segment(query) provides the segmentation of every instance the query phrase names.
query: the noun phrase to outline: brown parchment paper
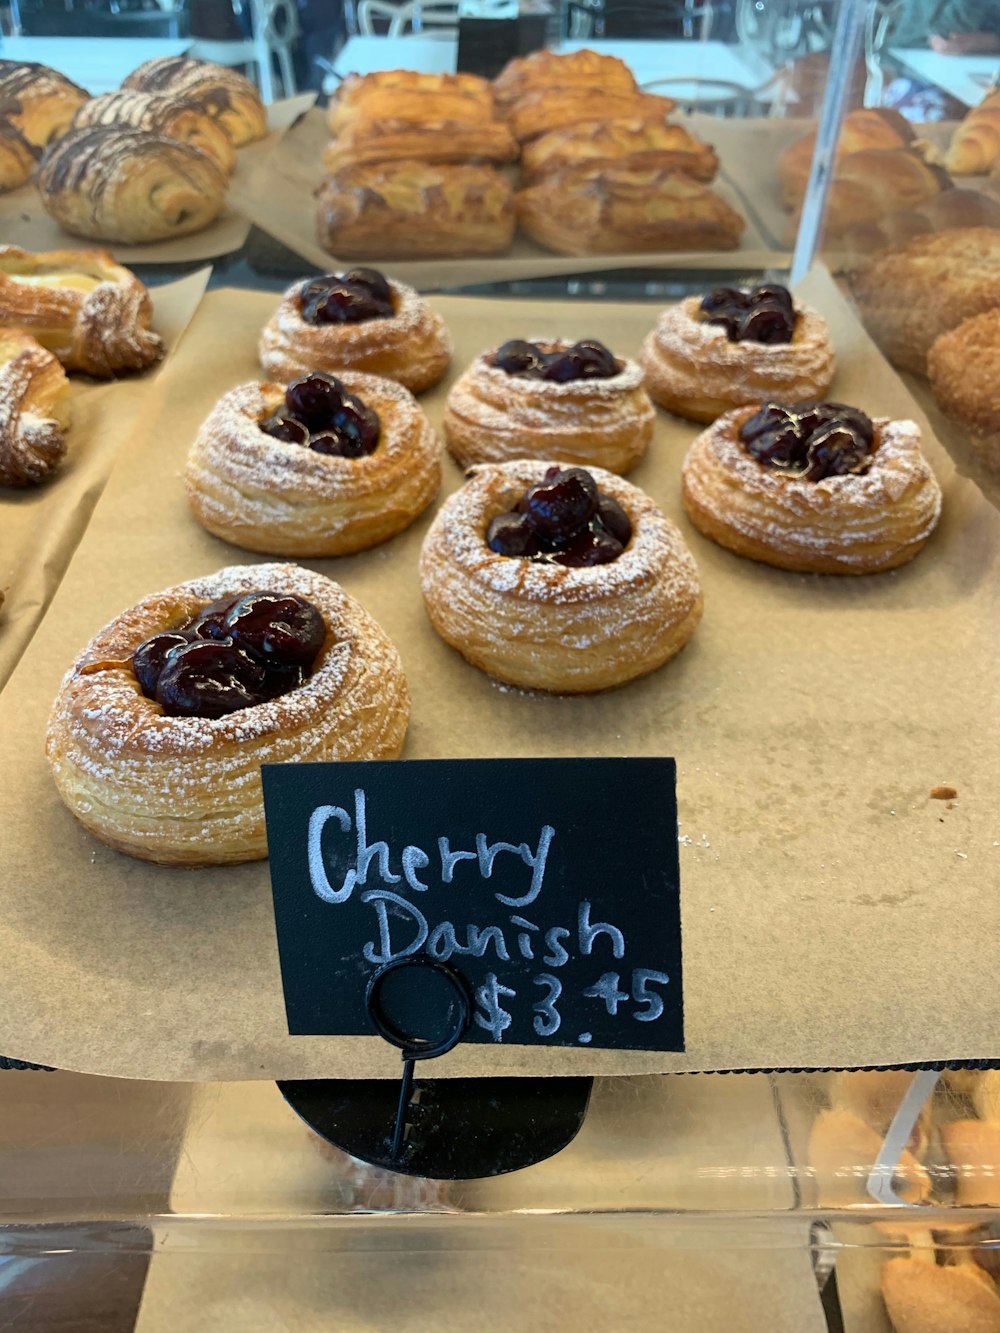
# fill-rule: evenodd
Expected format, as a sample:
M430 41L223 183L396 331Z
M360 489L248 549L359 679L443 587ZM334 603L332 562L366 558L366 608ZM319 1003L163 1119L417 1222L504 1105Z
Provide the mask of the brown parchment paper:
M781 1131L768 1079L598 1080L581 1133L563 1152L526 1170L491 1180L445 1182L411 1179L365 1166L324 1144L289 1109L273 1084L204 1085L195 1090L168 1208L185 1222L159 1226L136 1333L219 1328L224 1333L299 1329L508 1330L561 1333L576 1324L649 1333L778 1330L818 1333L825 1328L808 1251L808 1222L773 1216L794 1206ZM242 1218L254 1227L210 1240L211 1258L195 1252L188 1219L202 1214ZM316 1220L289 1239L267 1225L277 1215ZM766 1225L724 1226L726 1201L732 1210L767 1215ZM631 1217L579 1218L578 1213L618 1210L625 1204ZM698 1231L697 1210L715 1211L711 1225ZM576 1214L569 1217L512 1216L523 1211ZM652 1210L684 1212L689 1216L653 1217Z
M656 266L673 268L760 269L781 264L781 257L761 233L736 191L722 175L711 187L747 219L740 246L736 250L577 256L562 256L551 253L518 231L506 254L465 258L381 261L380 267L398 279L423 290L480 282L511 280L601 270ZM321 248L316 238L314 193L323 179L322 152L330 138L321 108L313 108L285 137L265 168L243 176L230 191L230 199L258 226L319 268L337 267L339 261Z
M687 1052L670 1054L463 1045L437 1063L439 1074L625 1073L728 1068L854 1066L1000 1056L994 989L1000 967L1000 831L996 799L1000 766L996 616L1000 599L1000 517L928 434L925 447L945 491L942 523L918 559L896 572L854 579L776 571L730 555L692 531L679 504L679 467L696 429L660 413L653 445L633 477L683 527L701 569L707 611L694 639L674 663L624 689L589 698L534 697L499 687L440 643L426 622L415 573L427 516L383 548L315 566L337 578L372 611L400 648L414 699L406 757L672 754L678 759ZM255 376L255 334L274 308L272 295L228 291L210 293L158 385L157 413L121 457L50 611L0 699L0 733L15 781L0 793L6 879L0 900L1 1052L41 1063L108 1074L173 1079L398 1076L398 1055L376 1038L289 1038L285 1026L266 864L193 872L158 869L105 850L75 825L57 798L41 752L46 715L67 662L103 623L153 590L251 557L204 533L188 516L179 474L197 427L223 389ZM621 353L635 354L657 307L443 298L432 300L453 333L457 350L448 383L483 345L548 331L602 337ZM877 413L923 418L826 275L816 274L802 293L827 314L839 360L833 394ZM448 382L423 400L431 419L439 422ZM952 809L927 794L944 782L960 791ZM460 471L448 463L443 491L458 487Z
M141 245L107 244L67 233L45 210L33 179L16 191L0 194L0 241L35 251L55 249L89 250L106 247L121 263L134 264L197 262L226 255L240 248L246 241L252 223L240 211L235 201L243 179L258 172L266 179L267 164L284 134L315 102L316 93L308 93L273 103L267 108L269 131L267 138L237 150L237 165L229 185L226 205L213 223L202 231L189 236Z
M205 290L210 272L209 268L180 280L152 289L155 328L167 343L167 358L147 374L103 383L75 375L71 381L71 425L67 435L67 454L58 470L45 484L20 490L0 487L0 586L6 597L0 612L0 689L5 682L48 605L90 517L123 443L135 436L154 381L162 374Z

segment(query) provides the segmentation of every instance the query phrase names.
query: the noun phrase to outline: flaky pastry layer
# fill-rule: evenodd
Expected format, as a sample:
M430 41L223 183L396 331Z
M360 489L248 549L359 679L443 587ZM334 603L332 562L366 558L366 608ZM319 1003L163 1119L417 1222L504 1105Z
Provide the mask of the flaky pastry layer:
M34 152L16 129L10 125L0 121L0 193L20 187L28 181L35 164Z
M185 477L189 501L197 519L213 534L252 551L289 556L337 556L368 548L401 532L430 504L440 486L440 447L436 434L410 393L395 382L356 372L341 376L345 387L378 413L382 430L375 452L362 458L338 458L271 438L258 425L284 405L284 386L271 383L246 384L224 394L201 427L188 458Z
M445 436L450 452L463 468L478 463L499 463L525 458L600 467L622 474L640 462L652 438L655 413L642 385L642 373L635 361L620 362L620 373L608 379L589 379L560 383L510 375L492 365L493 352L482 352L449 391L444 421ZM569 345L548 339L533 340L548 351Z
M597 99L606 93L630 94L638 91L636 80L627 64L619 58L585 49L561 55L549 49L541 49L528 55L511 59L494 79L493 88L498 104L506 108L532 91L564 87L585 88Z
M1000 307L969 319L937 338L928 353L927 368L930 384L938 403L946 414L969 431L976 446L991 464L1000 465Z
M394 758L402 751L409 714L409 693L396 649L372 617L335 582L295 565L265 564L229 567L150 596L119 616L96 635L65 675L50 716L45 749L60 797L89 832L116 849L145 860L184 866L237 863L267 856L260 767L266 763ZM132 652L145 637L183 623L214 599L256 589L300 594L321 611L329 633L312 674L304 685L276 699L217 719L165 716L159 705L143 696L128 663Z
M591 692L619 685L652 671L674 656L690 638L702 614L702 597L696 565L678 530L643 492L616 475L598 468L590 469L599 489L623 505L633 525L633 536L621 557L607 564L577 569L494 554L486 544L486 530L492 517L511 509L528 487L545 476L547 461L523 460L473 469L465 486L442 505L426 537L420 559L420 581L428 616L440 637L474 665L498 679L520 687L563 693Z
M58 360L30 335L18 330L0 329L0 486L22 487L41 482L56 469L65 454L64 431L69 423L69 383Z
M342 167L324 180L317 192L317 234L320 245L329 253L339 257L376 259L446 256L451 257L498 253L507 249L512 241L516 220L512 188L507 178L491 165L467 163L430 164L412 159L379 163L357 163Z
M311 324L303 320L299 295L309 280L305 278L286 290L278 307L261 334L258 351L262 368L272 377L285 383L314 370L338 371L345 370L363 371L394 380L417 394L438 382L451 362L452 342L442 319L410 286L390 280L395 314L390 318L342 324Z
M802 572L864 574L893 568L910 560L920 551L938 522L941 504L941 490L920 449L920 432L915 422L875 419L876 445L868 471L862 475L835 476L812 482L783 475L752 458L738 438L739 427L753 414L754 408L738 408L722 416L693 442L682 467L682 499L692 521L703 534L738 554L770 565Z
M72 250L31 253L15 246L0 246L0 324L27 329L70 370L105 378L124 372L144 370L164 356L164 343L150 327L153 311L149 292L130 270L116 263L108 252Z
M695 421L710 422L732 408L773 398L785 404L824 397L833 380L835 362L825 319L811 308L798 306L796 326L791 343L771 345L750 341L730 342L723 326L699 318L700 298L695 295L661 313L655 329L645 339L640 356L647 389L653 400L668 410Z
M508 121L515 138L523 144L539 136L568 127L595 121L595 112L604 118L645 118L662 122L677 105L672 99L658 95L638 92L619 93L602 90L597 94L591 86L540 88L523 95L508 111Z
M153 93L163 93L195 102L222 125L237 148L265 137L268 131L266 112L258 90L248 79L233 69L210 62L177 56L154 58L141 65L123 80L122 89Z
M230 136L218 121L201 108L198 104L170 94L158 94L120 90L90 99L75 113L72 128L82 128L93 125L119 125L151 131L166 137L186 142L211 156L227 175L235 169L236 153Z
M467 124L488 122L494 119L494 104L491 86L487 80L467 73L449 74L434 74L405 70L384 70L363 75L349 74L338 86L327 105L326 122L332 135L339 135L344 128L359 120L374 122L386 116L417 124L436 119L453 119Z
M0 121L10 124L26 141L39 154L66 133L76 111L88 98L88 93L56 70L37 63L0 60Z
M427 163L484 162L502 164L515 161L520 150L510 131L502 122L470 123L444 119L430 119L416 124L392 116L377 120L356 120L346 127L324 151L323 166L330 172L351 164L417 160Z
M683 126L656 119L635 116L613 119L604 118L547 132L523 146L522 165L527 180L583 161L603 165L625 160L643 166L675 169L708 184L718 172L718 158L713 148L699 140Z

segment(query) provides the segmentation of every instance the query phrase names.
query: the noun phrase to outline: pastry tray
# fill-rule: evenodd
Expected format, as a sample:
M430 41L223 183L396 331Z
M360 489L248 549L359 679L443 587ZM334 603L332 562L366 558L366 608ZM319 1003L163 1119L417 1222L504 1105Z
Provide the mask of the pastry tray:
M787 266L790 246L776 247L762 234L738 192L726 178L724 159L722 173L711 188L747 219L740 246L733 250L575 256L554 255L518 231L508 252L489 256L416 260L386 260L379 265L391 275L422 290L481 283L629 268L648 268L754 270ZM243 176L230 192L235 203L255 224L323 271L336 267L338 261L321 248L316 238L316 202L313 195L323 179L322 151L330 139L321 108L314 108L291 130L267 164Z
M0 241L35 251L53 249L91 250L101 248L109 249L119 261L127 265L198 262L227 255L241 248L247 240L252 222L238 210L235 201L244 179L260 171L266 174L267 165L285 132L315 103L316 93L306 93L270 104L267 109L269 132L266 139L237 150L237 165L229 184L226 204L220 216L204 230L189 236L141 245L113 244L76 236L65 231L44 209L34 178L19 189L0 195Z
M696 428L660 413L650 453L632 476L682 527L701 569L706 616L683 654L652 676L607 694L577 698L535 696L497 685L444 646L427 625L417 582L417 556L430 514L397 539L354 557L308 563L340 580L380 621L400 648L414 701L406 758L671 754L678 759L687 1050L682 1054L462 1045L438 1062L434 1073L531 1075L873 1065L1000 1056L994 1000L1000 965L1000 833L995 816L1000 764L996 622L1000 597L1000 516L928 433L925 448L945 491L942 523L916 561L895 572L856 578L801 575L763 567L725 552L690 529L679 503L679 468ZM67 663L102 624L155 589L252 557L209 536L189 516L179 475L196 428L225 388L256 376L255 337L275 305L273 296L225 290L209 294L158 384L144 427L122 453L51 608L0 699L0 728L14 782L0 794L6 872L0 930L5 976L0 1048L7 1056L91 1072L166 1080L398 1076L398 1055L376 1038L289 1037L285 1025L266 863L193 872L152 867L107 850L76 825L55 795L42 752L45 718ZM456 339L452 379L483 346L521 335L600 336L620 353L634 355L658 313L655 304L608 305L440 297L432 300ZM824 271L808 279L803 295L827 315L839 360L834 396L890 416L923 416ZM440 422L448 381L422 400L431 420ZM959 789L950 807L928 794L945 782ZM461 485L460 469L446 461L443 495Z
M0 586L6 597L0 612L0 686L8 678L48 605L107 480L120 447L135 434L158 379L164 371L205 290L210 269L153 289L154 326L167 344L166 360L146 374L103 383L75 375L71 377L71 425L66 435L67 453L56 472L43 484L20 489L0 488Z

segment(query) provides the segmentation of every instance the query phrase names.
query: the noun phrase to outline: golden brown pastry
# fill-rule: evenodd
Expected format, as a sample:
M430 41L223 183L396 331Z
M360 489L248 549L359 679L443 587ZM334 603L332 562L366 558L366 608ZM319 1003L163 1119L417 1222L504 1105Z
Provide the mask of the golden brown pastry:
M577 87L589 91L595 98L606 93L627 94L639 91L633 74L625 62L613 56L601 55L588 49L561 55L547 49L542 49L525 56L512 59L495 78L492 89L499 105L507 107L536 90L563 87Z
M882 1291L889 1317L896 1333L959 1333L1000 1333L1000 1295L990 1276L972 1260L959 1252L958 1263L938 1264L916 1252L909 1258L890 1258L882 1267Z
M1000 191L994 194L981 189L952 188L941 192L915 208L897 209L870 222L852 225L843 236L839 247L848 267L855 267L864 263L868 256L905 243L917 236L948 229L978 227L1000 228Z
M841 239L852 227L876 222L890 212L919 207L951 188L952 182L942 168L927 163L919 153L911 149L866 149L846 156L838 162L830 183L824 227L826 241Z
M442 505L425 539L420 560L421 585L427 613L436 632L472 664L499 679L519 687L563 693L589 692L619 685L656 669L686 645L702 615L702 597L695 563L677 529L642 491L610 472L592 467L588 484L625 514L631 531L620 554L609 562L580 567L498 553L486 544L491 521L509 513L531 487L559 481L565 474L541 461L525 460L474 468L466 485Z
M358 269L318 279L304 279L290 286L259 338L260 363L269 376L284 383L313 370L364 371L394 380L418 394L439 381L450 363L452 342L441 318L412 288L369 269ZM352 305L356 317L349 322L326 322L317 308L330 299Z
M65 452L63 434L69 423L69 385L60 362L27 333L0 328L0 486L23 487L43 481L59 464Z
M419 124L428 119L447 119L468 123L483 123L493 120L495 114L492 90L487 80L471 74L428 74L405 70L385 70L362 75L350 74L339 84L327 107L326 120L330 133L337 136L355 120L375 121L387 117Z
M955 1182L955 1203L960 1207L995 1207L1000 1204L1000 1182L996 1173L997 1155L1000 1150L1000 1121L964 1119L944 1122L939 1127L941 1141L945 1155L953 1170Z
M616 163L679 170L696 179L709 184L718 171L718 158L713 148L699 140L681 125L640 117L624 117L588 122L545 133L523 146L522 165L526 179L534 179L543 174L582 162L603 166Z
M866 449L856 410L832 404L830 412L811 429L798 432L810 447L791 450L787 471L755 458L739 432L763 425L764 412L742 407L722 416L693 442L682 467L682 498L687 513L700 532L736 554L784 569L830 574L864 574L894 568L912 559L921 550L939 520L941 501L940 488L920 449L920 431L914 422L877 418L867 424L873 438ZM773 446L780 461L777 441L798 419L811 421L817 413L807 407L798 412L769 406L767 434L758 434L755 447ZM836 429L831 443L828 426Z
M149 292L130 270L116 263L106 251L52 251L33 254L14 246L0 246L0 324L26 329L68 369L107 379L122 372L143 370L161 360L165 350L161 339L150 327L153 311Z
M177 56L155 58L142 64L122 81L122 89L179 97L196 103L209 115L220 122L237 148L265 137L268 131L265 107L255 86L235 70L208 62Z
M100 125L68 132L46 155L37 181L44 209L69 233L109 243L140 244L176 238L205 229L225 206L226 176L215 161L197 148L146 130Z
M937 402L947 416L961 425L969 432L974 444L986 461L993 465L1000 465L1000 306L965 321L937 338L927 356L927 374Z
M962 120L956 129L944 159L946 170L957 175L976 175L989 173L1000 160L1000 92L995 91L990 94Z
M294 389L271 383L243 385L224 394L201 427L188 458L186 480L189 501L196 517L212 534L252 551L289 556L333 556L352 553L383 542L409 526L432 501L440 486L440 448L436 434L410 393L394 381L355 372L335 377L313 374L305 378L306 392L318 382L331 385L329 415L303 417ZM359 456L325 453L323 449L368 448L373 437L375 445ZM344 431L336 432L337 404L346 416ZM367 411L358 412L355 397Z
M991 228L960 228L917 237L903 245L877 255L849 276L850 286L866 327L889 359L898 367L923 375L927 373L927 353L937 337L975 315L1000 305L1000 230Z
M899 113L888 108L864 108L851 111L845 116L838 141L835 162L839 161L849 154L868 149L887 149L907 147L913 142L915 136L909 122ZM779 156L777 164L784 206L790 210L799 208L805 195L815 147L816 135L814 131L792 142Z
M76 111L88 98L87 92L58 72L41 64L0 60L0 119L12 125L38 154L66 133Z
M655 414L642 385L642 373L636 362L614 357L603 345L590 340L572 345L566 340L536 339L530 343L518 340L480 354L449 391L443 427L449 450L462 468L479 463L498 463L527 458L598 467L625 474L641 460L652 438ZM582 372L579 378L555 379L538 377L547 365L557 374ZM587 375L586 370L600 369L600 376Z
M718 195L685 175L667 170L627 165L606 167L582 165L550 173L517 194L518 223L535 241L557 253L575 255L688 250L728 250L738 247L745 220Z
M539 89L522 97L509 112L509 123L515 138L522 144L541 135L564 128L594 121L596 111L603 118L651 119L661 123L677 104L672 99L653 94L635 93L616 93L584 87L557 87L552 89Z
M511 184L491 166L468 164L431 165L415 161L346 166L325 179L318 192L317 232L320 245L331 254L352 258L421 258L437 256L453 257L504 252L512 241L516 219Z
M355 120L324 150L323 163L326 171L336 171L346 165L412 160L428 163L487 162L500 164L516 160L519 147L507 127L499 122L470 123L437 119L418 124L386 117L377 121Z
M35 154L20 133L8 122L0 120L0 193L8 191L19 187L27 182L35 165Z
M236 153L231 139L223 127L196 104L174 96L126 91L118 91L92 98L81 106L74 118L71 128L78 129L93 125L122 126L151 131L166 138L179 140L199 149L213 158L226 174L230 174L236 166Z
M710 422L730 409L767 399L794 402L825 397L833 379L835 362L825 320L813 308L794 305L794 329L790 341L770 343L747 338L732 341L724 324L712 322L701 308L701 298L693 296L664 311L643 344L640 359L649 395L663 408L694 421ZM771 284L756 291L777 291Z
M147 597L103 628L77 658L62 682L48 724L47 755L61 799L89 832L117 850L147 860L185 867L262 859L267 853L260 770L263 763L394 758L402 751L409 713L408 691L396 649L372 617L334 582L295 565L263 564L227 568ZM168 715L159 701L144 695L132 666L132 654L148 637L186 625L213 603L265 591L305 599L319 612L326 635L303 683L276 697L217 716Z

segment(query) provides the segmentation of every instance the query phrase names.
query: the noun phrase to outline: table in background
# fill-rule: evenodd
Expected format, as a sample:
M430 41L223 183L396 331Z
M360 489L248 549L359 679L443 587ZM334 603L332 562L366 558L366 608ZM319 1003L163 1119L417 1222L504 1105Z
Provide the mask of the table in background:
M457 42L453 37L439 37L416 36L399 38L361 35L350 37L333 62L334 72L342 78L351 73L364 74L390 69L405 68L424 73L452 73L456 72Z
M28 62L39 62L57 70L95 95L117 89L125 77L141 64L150 59L183 54L191 45L190 39L141 38L30 37L0 37L0 58Z
M969 106L977 105L983 98L989 86L1000 77L1000 53L963 56L940 54L927 48L891 48L889 54L908 74L938 87Z

